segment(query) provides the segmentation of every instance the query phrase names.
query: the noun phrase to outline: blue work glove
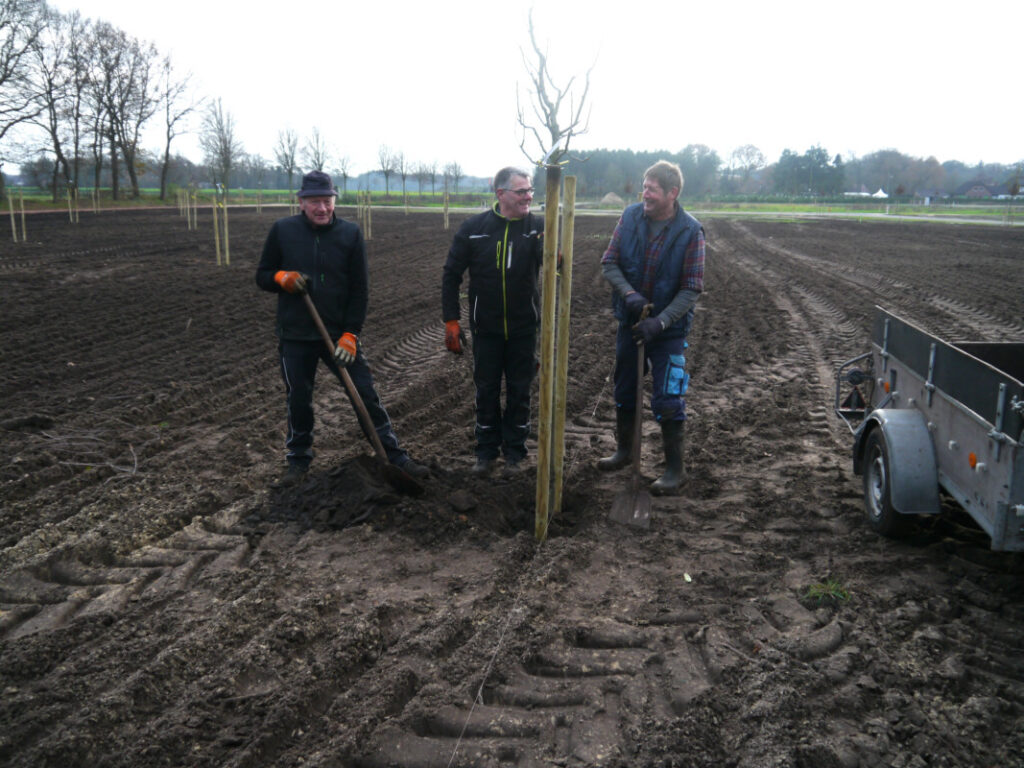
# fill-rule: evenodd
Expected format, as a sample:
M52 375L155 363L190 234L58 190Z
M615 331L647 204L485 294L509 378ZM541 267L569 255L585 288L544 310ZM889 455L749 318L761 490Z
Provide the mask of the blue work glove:
M624 297L626 309L630 319L635 320L639 319L645 306L649 304L648 300L644 296L637 292L633 292Z
M637 344L643 343L648 344L664 330L663 322L657 317L649 317L636 324L632 329L632 335Z

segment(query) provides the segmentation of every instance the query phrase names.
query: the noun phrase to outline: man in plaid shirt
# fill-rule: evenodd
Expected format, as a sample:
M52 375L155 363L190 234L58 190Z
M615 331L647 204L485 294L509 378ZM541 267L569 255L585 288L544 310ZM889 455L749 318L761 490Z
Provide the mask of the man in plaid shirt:
M684 184L679 165L659 160L644 173L642 201L625 208L602 259L603 274L612 287L613 310L618 321L614 383L617 452L598 461L597 467L608 472L629 465L636 417L635 406L638 381L636 345L645 344L645 359L652 373L652 410L661 427L666 467L664 474L650 486L655 494L676 494L686 476L682 459L685 429L685 394L689 382L684 353L696 303L703 288L705 241L703 226L676 202ZM643 318L643 309L649 306L649 314Z

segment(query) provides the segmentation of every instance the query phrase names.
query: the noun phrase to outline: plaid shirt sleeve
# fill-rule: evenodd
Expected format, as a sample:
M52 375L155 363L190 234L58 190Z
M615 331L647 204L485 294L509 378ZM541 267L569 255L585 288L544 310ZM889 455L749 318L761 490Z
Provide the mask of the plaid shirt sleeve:
M602 257L601 264L619 264L621 233L622 220L621 216L613 232L609 245Z
M703 229L699 229L696 236L692 238L685 255L683 269L680 280L680 290L691 290L698 292L703 292L703 284L705 256L705 238Z

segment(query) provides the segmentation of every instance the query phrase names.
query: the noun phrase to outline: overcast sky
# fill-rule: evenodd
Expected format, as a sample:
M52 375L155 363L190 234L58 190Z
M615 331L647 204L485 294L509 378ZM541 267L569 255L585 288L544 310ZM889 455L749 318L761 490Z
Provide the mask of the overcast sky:
M849 3L784 0L760 2L661 0L626 2L543 0L533 10L534 25L557 85L591 71L589 130L572 145L579 149L598 148L678 151L689 144L707 144L725 161L736 147L753 143L773 163L785 148L801 154L814 145L850 160L887 147L920 158L1008 163L1024 160L1024 101L1020 95L1024 1L1012 0L943 3L894 0ZM170 54L180 72L192 72L197 93L221 100L234 119L245 151L271 159L279 130L290 126L304 139L316 125L336 156L347 156L352 175L374 169L381 144L403 153L409 163L458 161L467 175L489 176L503 165L524 163L516 104L532 105L522 51L529 52L528 3L486 4L473 0L254 3L235 0L179 0L161 5L133 0L49 0L58 9L105 20ZM171 148L200 161L195 137L180 137ZM540 155L533 141L526 143L531 160ZM145 144L158 150L159 133Z

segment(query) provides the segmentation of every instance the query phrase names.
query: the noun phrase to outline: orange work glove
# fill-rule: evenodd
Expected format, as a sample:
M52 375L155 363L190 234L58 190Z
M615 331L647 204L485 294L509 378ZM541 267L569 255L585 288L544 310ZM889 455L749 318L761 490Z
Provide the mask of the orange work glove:
M274 274L274 279L286 292L294 294L301 294L305 292L307 279L302 273L294 271L279 271Z
M451 320L445 322L445 345L448 350L456 354L463 354L463 349L462 347L466 340L465 333L461 330L460 325L458 320Z
M339 338L334 354L336 361L342 366L347 366L356 359L357 349L357 335L350 333L345 333Z

